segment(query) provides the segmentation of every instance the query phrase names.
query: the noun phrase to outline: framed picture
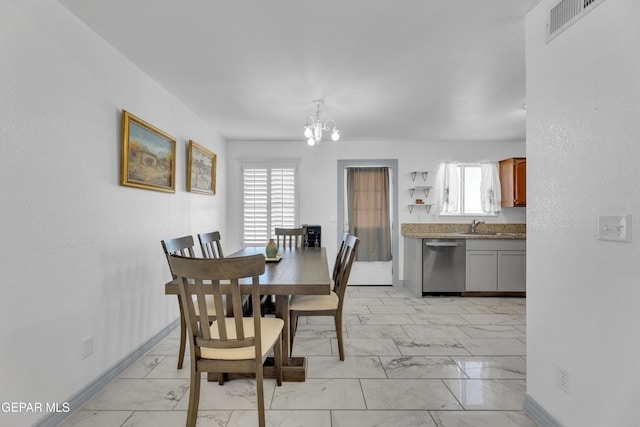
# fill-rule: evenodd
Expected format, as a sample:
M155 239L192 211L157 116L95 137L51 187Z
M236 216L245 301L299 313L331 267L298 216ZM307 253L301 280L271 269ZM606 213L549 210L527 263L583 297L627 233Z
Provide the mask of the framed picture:
M159 191L175 193L175 167L176 139L146 122L124 110L122 110L122 142L121 165L121 185Z
M191 140L189 141L188 164L187 191L192 192L213 195L216 193L216 155L210 151Z

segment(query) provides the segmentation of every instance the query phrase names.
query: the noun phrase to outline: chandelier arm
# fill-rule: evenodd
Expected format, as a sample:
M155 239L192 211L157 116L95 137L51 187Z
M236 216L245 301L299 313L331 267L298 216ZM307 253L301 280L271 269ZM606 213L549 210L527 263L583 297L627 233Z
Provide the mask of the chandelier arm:
M336 121L332 119L329 119L325 121L323 128L323 130L330 130L329 127L329 123L332 122L333 124L333 130L336 130L337 126L337 125Z

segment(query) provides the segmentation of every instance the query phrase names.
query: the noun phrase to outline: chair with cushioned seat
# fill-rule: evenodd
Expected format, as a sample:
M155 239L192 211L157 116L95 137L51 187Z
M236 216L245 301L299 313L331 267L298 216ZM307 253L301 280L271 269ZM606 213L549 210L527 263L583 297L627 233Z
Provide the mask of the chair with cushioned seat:
M181 297L184 302L184 309L189 338L191 367L189 401L186 426L190 427L195 426L199 407L201 378L203 372L254 373L256 378L259 427L265 427L265 413L263 379L263 364L269 352L273 349L277 385L282 385L282 334L284 322L281 318L261 318L259 304L251 317L245 317L241 309L242 297L239 279L251 277L251 296L257 300L260 293L259 276L265 272L265 257L261 254L243 257L216 259L191 258L174 255L168 257L172 271L176 274ZM195 306L199 306L200 314L208 315L206 296L212 294L217 311L221 313L224 302L223 297L225 292L233 305L233 317L218 316L211 325L198 321Z
M170 255L174 254L188 257L195 258L194 244L194 240L192 236L189 235L178 238L161 240L164 253L168 260ZM186 345L186 324L184 314L184 307L180 294L177 295L179 305L180 315L180 339L177 369L182 369ZM213 297L209 296L207 300L209 304L209 322L215 321L215 308L213 305ZM169 266L173 279L177 278L170 265Z
M293 295L290 302L290 348L293 348L293 341L297 325L298 316L333 316L336 329L340 360L344 361L344 356L342 322L342 315L347 285L350 273L359 243L359 239L352 235L348 235L345 240L343 257L339 259L335 280L334 288L329 295Z

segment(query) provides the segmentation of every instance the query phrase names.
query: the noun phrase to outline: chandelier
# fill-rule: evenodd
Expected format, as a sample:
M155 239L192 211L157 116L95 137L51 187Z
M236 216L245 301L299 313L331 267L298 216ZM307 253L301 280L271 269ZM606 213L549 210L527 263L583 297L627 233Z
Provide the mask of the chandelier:
M307 139L308 146L313 146L319 143L322 139L322 132L332 130L331 140L338 141L340 138L335 120L329 119L323 123L320 118L321 111L321 107L325 102L321 99L316 100L312 101L317 107L315 120L312 116L308 116L304 131L304 135ZM331 130L330 126L331 122L333 126Z

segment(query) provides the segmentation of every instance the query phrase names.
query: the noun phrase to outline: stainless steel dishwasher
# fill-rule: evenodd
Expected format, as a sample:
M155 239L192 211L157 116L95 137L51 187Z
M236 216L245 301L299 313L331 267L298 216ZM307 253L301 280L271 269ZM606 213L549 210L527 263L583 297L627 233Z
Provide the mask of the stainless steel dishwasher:
M423 295L435 294L440 295L459 295L465 291L466 253L466 240L438 239L423 239L423 275L422 279L423 291Z

